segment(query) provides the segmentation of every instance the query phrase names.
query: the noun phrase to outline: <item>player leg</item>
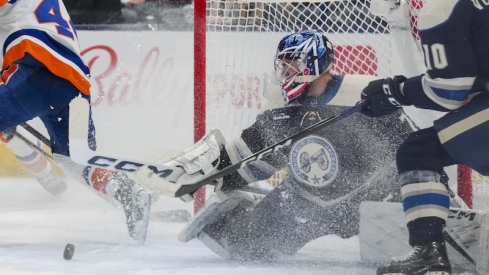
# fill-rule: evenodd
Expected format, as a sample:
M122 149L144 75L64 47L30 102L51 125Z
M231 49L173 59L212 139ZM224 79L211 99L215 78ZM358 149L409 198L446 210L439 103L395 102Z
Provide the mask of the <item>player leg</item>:
M410 238L409 243L414 247L414 251L404 259L394 261L386 266L379 268L377 274L418 274L419 271L421 275L430 272L440 272L440 274L450 274L451 268L446 251L443 234L443 228L446 222L450 200L447 188L442 181L443 167L454 164L453 160L445 151L439 141L434 127L418 131L410 135L400 147L397 153L397 163L404 209Z
M0 108L0 132L5 132L17 126L42 114L43 109L48 108L38 93L40 89L39 85L43 83L40 79L34 79L37 71L27 66L17 64L13 64L0 73L0 102L2 102L2 108ZM66 189L66 185L54 174L47 160L40 154L36 152L21 140L7 134L5 141L8 147L13 150L18 159L25 164L46 190L54 195L62 192Z
M310 210L308 206L307 211L301 208L303 200L294 199L293 195L283 195L290 191L282 184L265 197L237 190L231 191L217 191L206 201L206 205L186 226L179 236L179 240L188 241L197 237L215 253L226 259L249 260L272 260L283 255L293 254L306 243L310 241L300 229L302 220L294 218L294 213L299 212L300 207L304 213ZM310 234L313 229L309 227L307 231Z
M109 201L122 208L126 217L126 222L130 236L139 243L145 243L151 206L151 200L150 193L145 190L131 180L126 174L101 168L80 165L75 163L67 155L68 149L68 138L69 108L67 104L61 111L45 115L41 119L45 124L51 138L55 160L62 169L68 174L80 182L85 183L100 195ZM92 121L90 118L89 143L94 150L96 146L95 129Z
M56 196L66 191L67 187L66 182L60 178L52 168L51 164L45 156L39 153L18 137L14 135L7 130L2 135L0 139L5 144L7 148L11 149L16 157L31 173L45 190L54 196ZM39 141L36 142L40 148L41 145ZM31 141L35 143L36 141Z
M399 149L398 154L398 166L402 188L404 210L405 210L410 238L410 244L416 249L408 258L393 262L387 266L379 268L378 274L386 274L397 273L414 274L420 270L445 272L445 274L450 274L451 270L447 256L442 231L448 215L449 199L448 194L440 180L440 175L443 167L458 163L463 163L485 175L489 175L489 160L486 155L489 150L489 143L482 138L489 133L489 125L486 114L489 110L489 94L481 93L455 112L449 113L434 123L434 127L419 131L411 135Z
M2 79L5 84L0 86L0 101L6 106L0 109L1 118L0 125L0 131L7 130L36 117L40 117L44 124L50 137L53 154L57 163L65 173L82 183L86 183L101 194L105 193L122 205L126 214L126 219L131 237L142 243L145 239L147 226L149 218L150 203L149 194L136 185L130 180L116 173L105 171L99 172L90 172L92 168L75 164L69 157L68 135L69 111L69 102L75 97L80 96L80 92L68 81L54 75L46 69L41 68L33 69L33 67L16 64L3 72ZM95 148L94 128L92 123L90 131L89 143ZM99 173L111 176L104 178L105 182L97 182ZM140 230L136 228L145 228Z
M114 171L101 168L80 165L72 161L69 157L58 154L54 154L54 158L57 164L72 178L84 184L103 198L117 207L122 208L125 214L129 235L140 244L144 243L146 238L151 206L151 194L137 184L124 173Z
M207 218L195 217L182 232L179 239L183 241L187 241L197 237L212 250L217 254L225 258L245 260L272 260L284 255L290 255L294 254L307 243L319 237L333 233L345 239L359 233L359 206L362 201L367 200L381 201L390 198L400 202L399 188L391 185L396 180L394 167L385 173L388 177L379 177L368 184L363 185L336 200L324 201L318 197L302 190L300 185L291 178L287 177L284 182L263 198L256 195L248 196L247 201L243 199L245 192L239 191L223 192L219 191L211 196L220 200L209 200L204 209L198 216L207 212Z

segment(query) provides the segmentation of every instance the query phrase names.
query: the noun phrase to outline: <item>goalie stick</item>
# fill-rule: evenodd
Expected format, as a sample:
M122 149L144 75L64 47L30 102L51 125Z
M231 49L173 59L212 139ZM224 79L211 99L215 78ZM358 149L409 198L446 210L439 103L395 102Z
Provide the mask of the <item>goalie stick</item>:
M252 162L259 160L268 155L275 152L281 148L290 145L303 138L317 132L327 126L337 122L357 112L363 107L367 105L366 101L361 101L354 106L344 110L341 114L333 116L328 119L319 122L289 137L245 158L238 162L207 176L195 183L185 185L173 183L156 175L152 170L145 167L140 167L134 175L134 180L141 185L146 187L154 192L171 197L180 197L189 194L191 194L206 184L213 184L217 179L234 172Z

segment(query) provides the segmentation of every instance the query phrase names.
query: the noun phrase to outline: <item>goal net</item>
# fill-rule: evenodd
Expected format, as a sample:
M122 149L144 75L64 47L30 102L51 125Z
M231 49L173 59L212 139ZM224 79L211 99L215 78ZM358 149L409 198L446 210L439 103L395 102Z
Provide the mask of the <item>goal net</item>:
M332 74L357 74L387 77L399 74L410 76L424 72L424 67L416 40L417 32L416 28L417 16L425 0L401 0L399 10L407 18L403 21L388 22L384 18L371 13L371 0L366 0L307 2L253 2L233 0L195 0L195 66L196 106L195 110L197 130L196 137L202 136L206 129L220 129L227 140L231 140L239 136L241 131L252 124L258 114L270 106L276 104L276 99L264 97L264 91L267 86L267 74L273 70L273 59L278 42L286 34L300 30L314 29L323 31L334 46L335 54L335 62L332 69ZM274 185L278 184L283 177L283 170L268 181Z

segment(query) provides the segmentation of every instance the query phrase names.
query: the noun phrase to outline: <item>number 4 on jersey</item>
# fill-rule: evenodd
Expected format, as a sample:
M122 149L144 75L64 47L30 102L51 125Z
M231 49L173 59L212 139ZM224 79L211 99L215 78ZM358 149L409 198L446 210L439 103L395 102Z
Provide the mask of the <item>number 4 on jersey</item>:
M58 0L43 0L36 9L35 14L37 17L39 23L43 24L52 23L56 24L56 28L59 34L69 37L74 40L74 35L72 30L74 30L71 20L69 21L65 20L62 16Z

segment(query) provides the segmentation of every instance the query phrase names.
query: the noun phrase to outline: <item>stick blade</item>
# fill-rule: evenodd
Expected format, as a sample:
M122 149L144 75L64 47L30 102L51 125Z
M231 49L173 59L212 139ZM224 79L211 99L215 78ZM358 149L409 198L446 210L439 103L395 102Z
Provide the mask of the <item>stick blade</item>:
M88 100L81 97L76 97L69 104L70 108L69 127L69 136L70 140L87 140L88 136L89 116L90 108Z
M147 167L143 166L136 171L133 175L133 180L138 184L148 189L157 194L160 194L169 197L177 197L177 194L182 185L170 182L160 177Z
M90 158L85 152L91 152L91 150L88 146L89 119L90 115L90 106L88 100L81 97L76 97L70 102L69 131L69 143L70 155L71 159L77 163L86 165L85 161Z

